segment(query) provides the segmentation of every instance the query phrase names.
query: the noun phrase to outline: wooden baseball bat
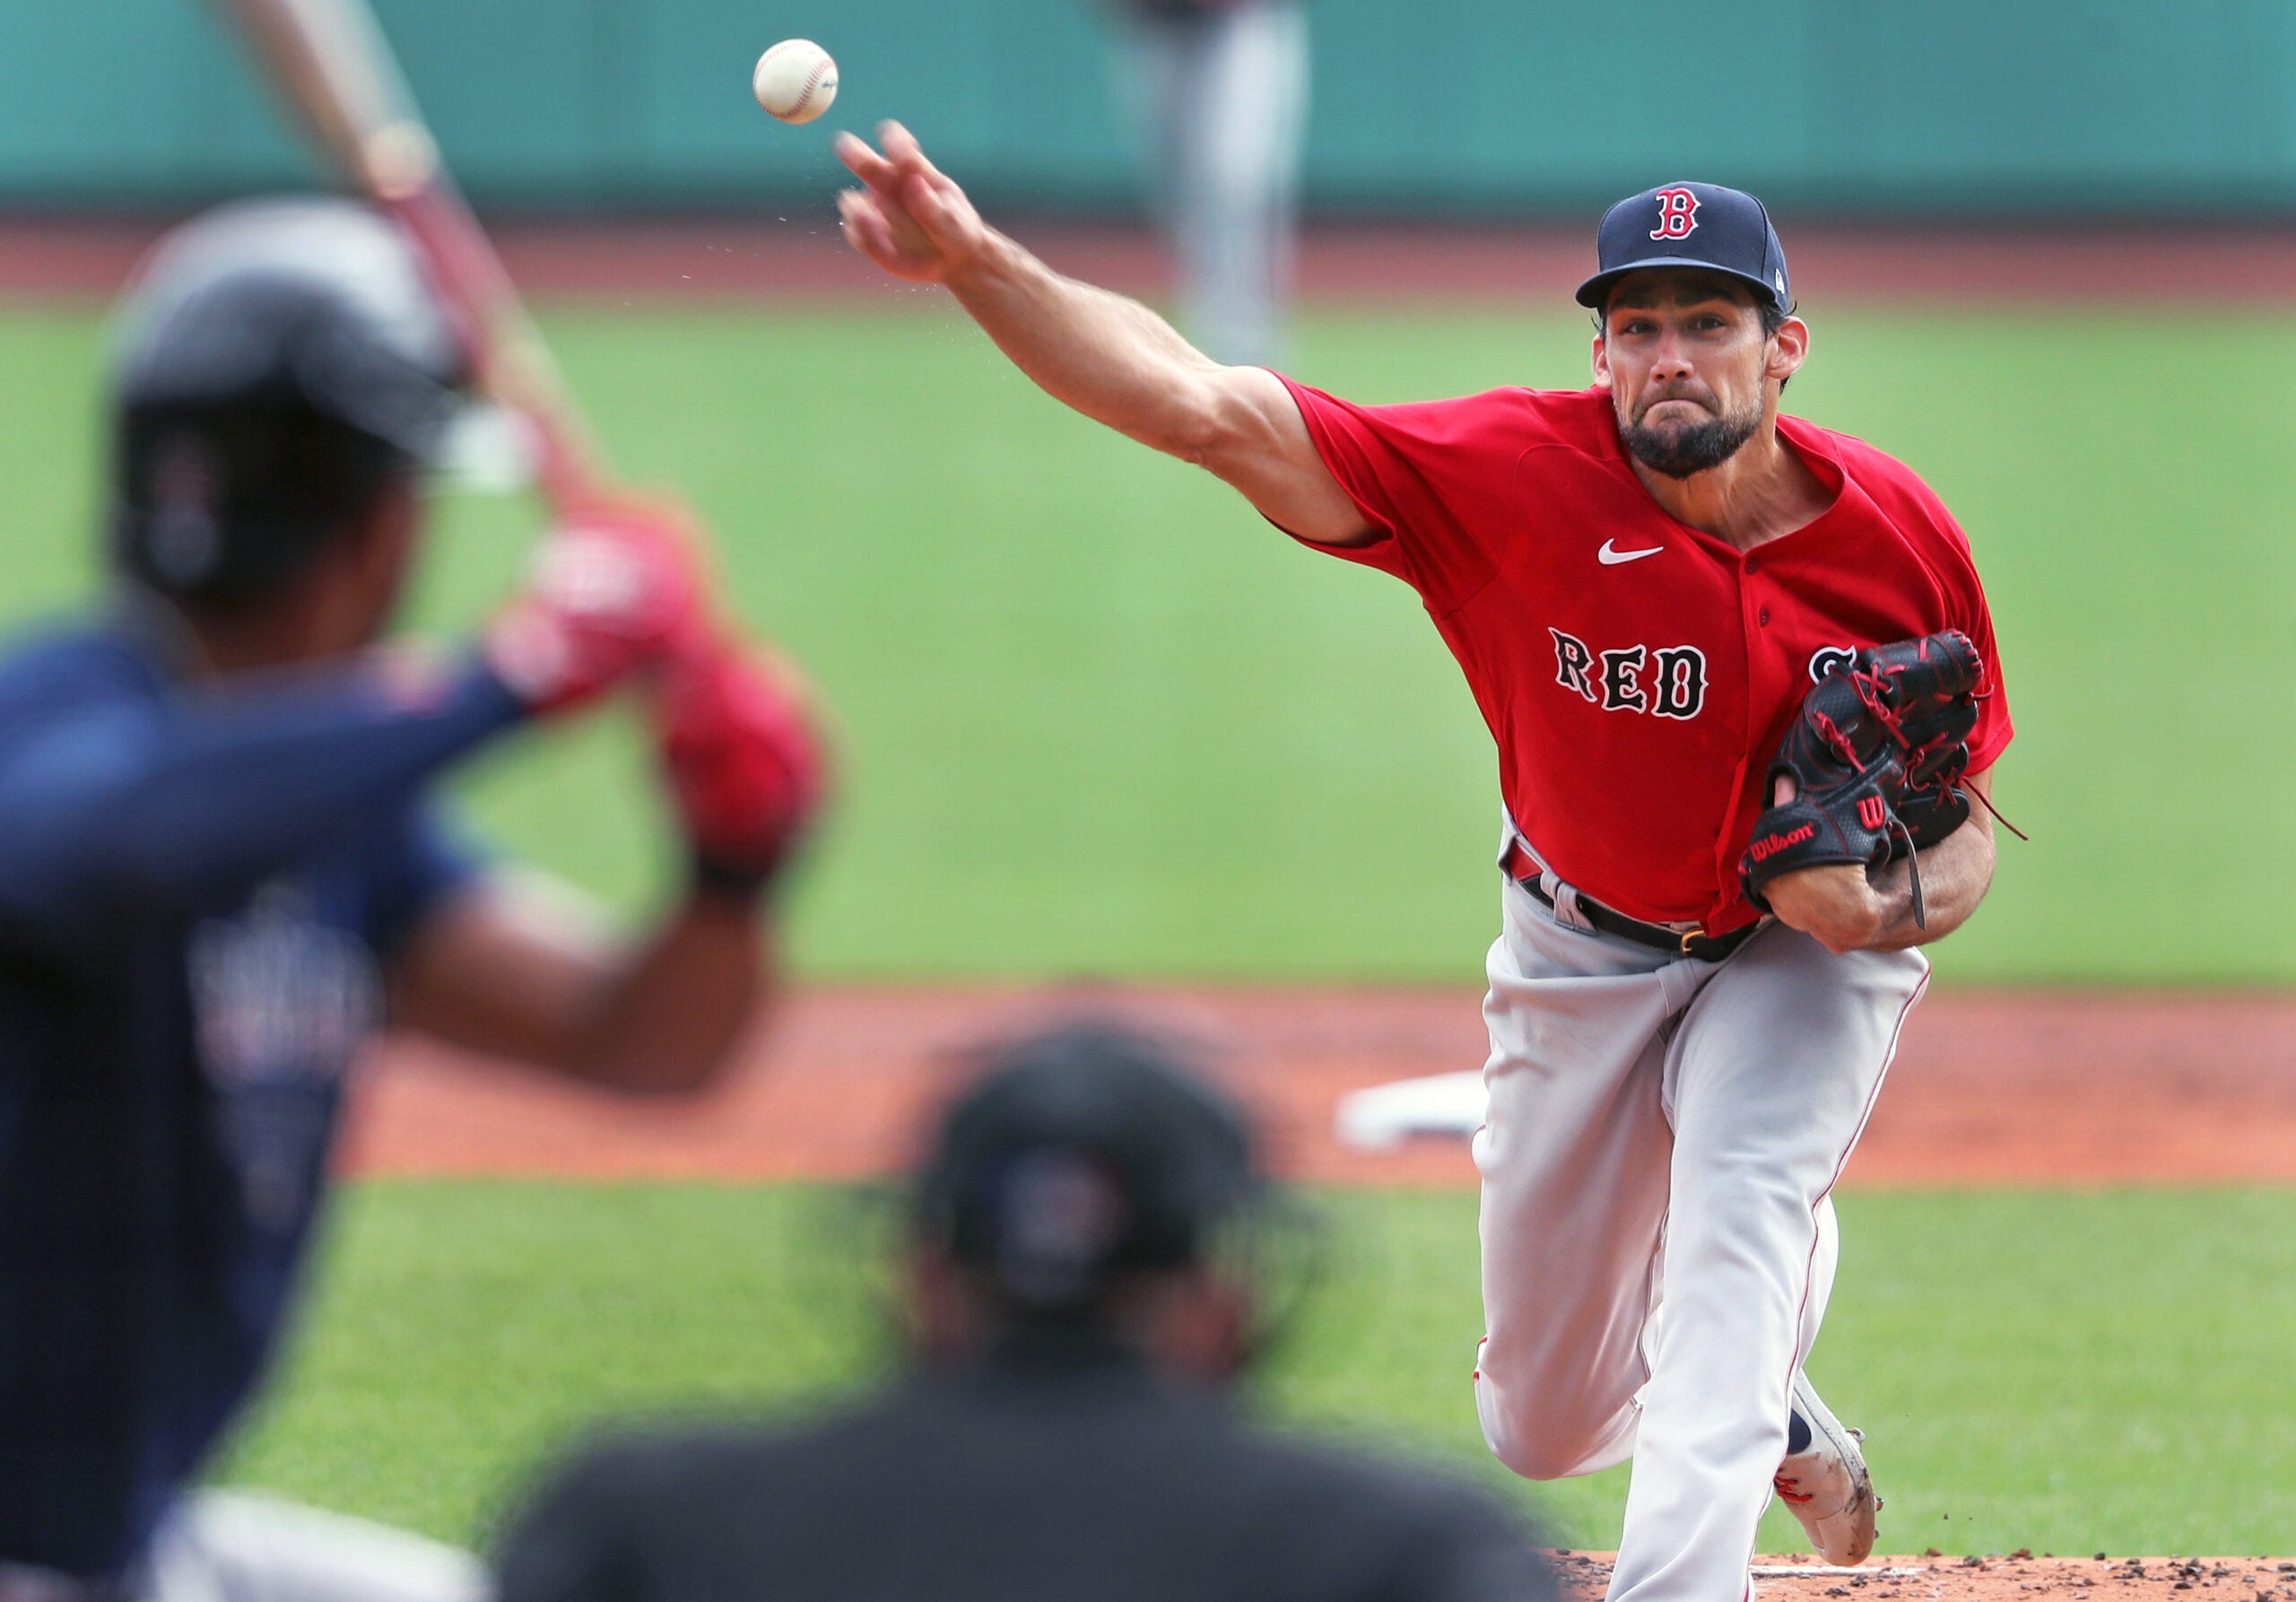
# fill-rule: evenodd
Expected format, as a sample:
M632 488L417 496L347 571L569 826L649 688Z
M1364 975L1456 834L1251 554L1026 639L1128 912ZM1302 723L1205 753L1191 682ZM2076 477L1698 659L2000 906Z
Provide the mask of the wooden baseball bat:
M601 448L526 311L496 251L457 190L366 0L219 0L249 40L316 141L354 187L393 216L411 239L434 288L457 327L479 381L489 395L526 417L537 441L537 480L545 497L561 508L594 495L611 478Z

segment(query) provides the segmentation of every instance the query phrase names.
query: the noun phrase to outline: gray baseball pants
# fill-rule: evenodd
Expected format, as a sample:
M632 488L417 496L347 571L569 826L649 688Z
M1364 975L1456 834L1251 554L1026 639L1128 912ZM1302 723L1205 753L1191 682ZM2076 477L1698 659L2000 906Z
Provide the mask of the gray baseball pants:
M1474 1372L1477 1409L1490 1450L1517 1472L1539 1480L1587 1474L1633 1458L1612 1602L1737 1602L1746 1595L1756 1529L1787 1443L1789 1388L1816 1338L1834 1276L1838 1235L1830 1196L1875 1101L1902 1023L1926 983L1929 964L1918 952L1832 953L1802 933L1773 923L1719 964L1683 959L1579 927L1510 882L1504 890L1504 931L1488 957L1489 1119L1473 1147L1483 1180L1481 1226L1486 1330Z

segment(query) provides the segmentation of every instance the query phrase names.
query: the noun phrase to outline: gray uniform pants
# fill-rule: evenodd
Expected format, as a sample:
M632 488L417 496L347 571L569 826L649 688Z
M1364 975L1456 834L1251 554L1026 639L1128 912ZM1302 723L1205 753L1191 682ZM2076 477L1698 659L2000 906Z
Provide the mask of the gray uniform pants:
M1292 273L1299 170L1303 143L1308 89L1308 32L1304 6L1283 0L1242 0L1239 4L1177 15L1126 13L1119 22L1128 58L1126 88L1148 151L1158 211L1178 260L1182 320L1193 340L1217 360L1234 364L1272 364L1279 360L1285 301Z
M1477 1136L1486 1331L1474 1377L1478 1414L1492 1452L1520 1474L1544 1480L1634 1462L1612 1596L1614 1602L1735 1602L1745 1595L1755 1532L1787 1442L1789 1387L1816 1337L1833 1278L1838 1237L1830 1196L1877 1097L1903 1021L1926 985L1928 963L1918 952L1832 954L1804 934L1773 923L1721 963L1696 962L1572 926L1511 882L1504 889L1504 932L1489 954L1489 1121Z
M158 1536L142 1576L126 1586L93 1584L44 1572L0 1565L0 1602L486 1602L492 1582L481 1563L468 1553L378 1524L252 1493L208 1491L187 1495Z

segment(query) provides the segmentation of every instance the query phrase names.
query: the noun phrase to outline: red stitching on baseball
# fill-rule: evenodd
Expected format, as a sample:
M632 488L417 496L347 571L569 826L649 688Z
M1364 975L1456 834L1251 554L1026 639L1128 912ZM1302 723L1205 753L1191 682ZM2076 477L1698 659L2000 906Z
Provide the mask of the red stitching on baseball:
M822 83L824 74L833 66L833 61L825 57L813 70L804 87L791 106L787 115L793 116L803 110Z

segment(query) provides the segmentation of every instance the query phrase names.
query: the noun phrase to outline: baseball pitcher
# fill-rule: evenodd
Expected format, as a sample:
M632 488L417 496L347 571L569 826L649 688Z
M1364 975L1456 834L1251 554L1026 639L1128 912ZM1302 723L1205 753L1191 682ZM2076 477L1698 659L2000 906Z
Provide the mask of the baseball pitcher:
M1429 404L1362 407L1264 370L1213 363L1141 305L1054 274L984 222L904 128L886 124L879 149L846 135L839 153L862 184L839 198L848 239L891 274L944 285L1023 371L1060 401L1148 445L1209 468L1291 536L1412 585L1464 670L1498 746L1504 807L1502 932L1488 956L1489 1123L1478 1136L1486 1327L1473 1383L1485 1438L1500 1459L1535 1479L1635 1462L1612 1598L1730 1602L1744 1595L1759 1518L1774 1486L1831 1562L1859 1563L1873 1548L1876 1501L1860 1450L1803 1376L1833 1278L1838 1241L1830 1194L1865 1124L1928 965L1916 947L1955 929L1979 904L1994 867L1987 771L2012 736L1987 605L1962 531L1909 469L1859 440L1780 414L1780 394L1809 352L1779 239L1753 196L1709 184L1673 183L1620 202L1600 224L1597 269L1577 296L1596 317L1591 388L1562 393L1512 388Z

